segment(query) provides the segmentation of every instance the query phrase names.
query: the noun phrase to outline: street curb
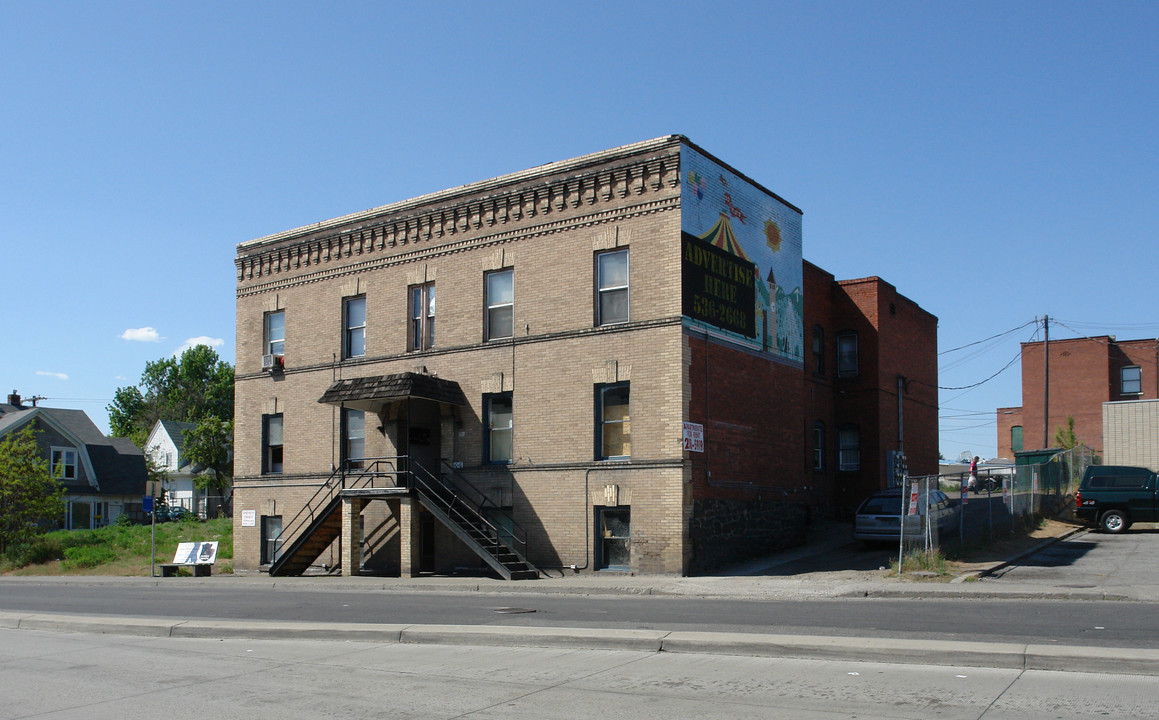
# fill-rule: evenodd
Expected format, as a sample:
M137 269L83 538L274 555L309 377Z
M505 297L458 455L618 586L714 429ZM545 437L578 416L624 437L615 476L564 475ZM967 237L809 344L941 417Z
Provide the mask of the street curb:
M260 621L194 621L159 618L125 618L61 614L0 612L0 629L178 638L359 641L392 644L431 644L465 646L514 647L684 653L837 661L1042 670L1159 676L1159 650L910 639L592 628L331 623L299 623Z

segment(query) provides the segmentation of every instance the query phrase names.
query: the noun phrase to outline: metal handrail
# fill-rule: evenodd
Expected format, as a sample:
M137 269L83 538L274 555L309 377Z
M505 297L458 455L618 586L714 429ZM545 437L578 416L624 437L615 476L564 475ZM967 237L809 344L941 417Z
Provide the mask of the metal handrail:
M527 536L525 528L515 520L513 516L505 511L502 506L495 504L488 495L479 489L468 480L445 460L441 460L444 472L452 478L452 486L457 489L466 491L467 499L477 513L482 516L484 508L491 508L501 513L511 521L512 527L511 532L512 538L526 548ZM469 496L472 492L479 500Z
M510 534L521 545L526 546L526 538L515 538L512 533L503 532L483 515L481 506L458 491L462 489L454 483L446 481L415 462L410 468L409 479L419 487L413 488L432 496L441 496L440 490L450 493L450 500L445 495L440 498L446 503L448 512L461 519L469 525L477 525L481 522L488 535L487 539L496 546L502 546L501 536ZM462 480L478 494L478 489ZM469 510L470 514L464 513L462 508Z
M399 477L398 466L407 464L405 456L376 458L356 458L343 460L303 507L272 541L274 549L271 565L282 557L285 538L294 538L316 520L316 514L331 503L336 495L345 489L352 489L362 487L374 487L374 479L380 477ZM364 463L363 468L352 467L356 463ZM398 486L397 479L394 485Z

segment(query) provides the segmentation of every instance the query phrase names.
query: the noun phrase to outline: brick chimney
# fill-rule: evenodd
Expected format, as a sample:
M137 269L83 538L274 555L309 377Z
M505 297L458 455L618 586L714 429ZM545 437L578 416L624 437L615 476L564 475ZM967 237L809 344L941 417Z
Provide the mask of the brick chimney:
M7 399L7 403L17 408L21 408L21 397L14 388L11 394L9 394Z

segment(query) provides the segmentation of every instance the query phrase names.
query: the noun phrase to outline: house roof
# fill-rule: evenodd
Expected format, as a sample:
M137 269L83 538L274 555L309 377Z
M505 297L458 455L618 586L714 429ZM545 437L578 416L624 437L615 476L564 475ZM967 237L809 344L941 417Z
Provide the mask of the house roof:
M84 411L68 409L40 407L24 408L5 405L0 408L0 436L16 431L36 419L50 426L76 445L87 474L93 480L92 484L81 480L61 481L67 492L75 494L144 495L147 474L143 451L127 438L110 438L101 433Z
M184 451L184 433L195 428L195 423L167 420L159 420L158 422L164 429L174 444L179 454Z

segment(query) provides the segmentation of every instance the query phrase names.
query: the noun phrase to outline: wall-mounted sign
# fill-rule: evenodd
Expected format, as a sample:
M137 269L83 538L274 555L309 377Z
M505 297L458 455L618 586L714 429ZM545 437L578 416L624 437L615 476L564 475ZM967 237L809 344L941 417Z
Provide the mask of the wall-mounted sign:
M683 315L750 338L756 337L755 308L755 294L756 266L748 261L686 232L682 236Z
M242 527L256 527L256 510L242 510Z
M683 422L683 450L693 452L704 452L704 430L703 425L695 423Z

